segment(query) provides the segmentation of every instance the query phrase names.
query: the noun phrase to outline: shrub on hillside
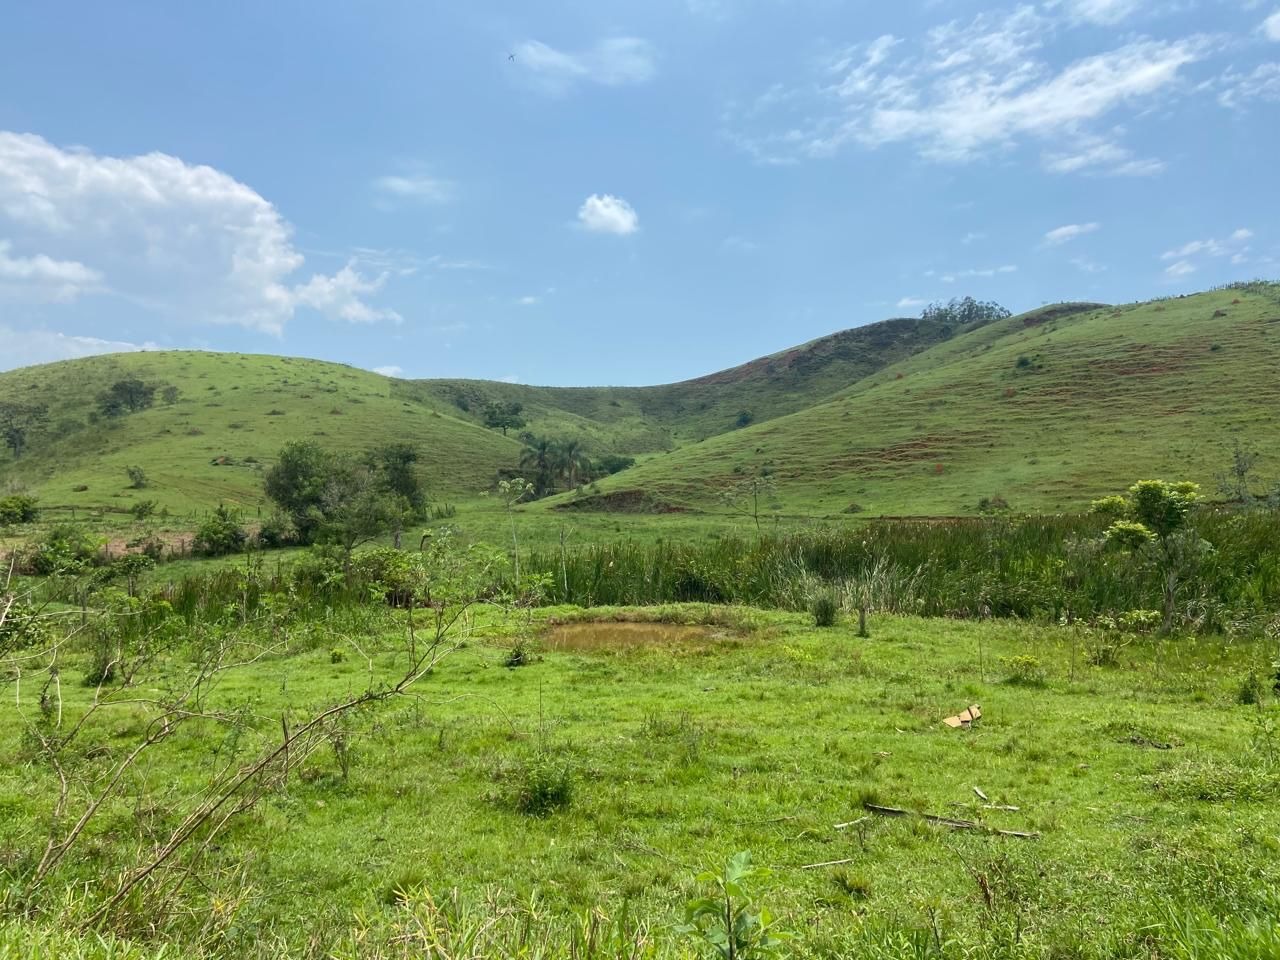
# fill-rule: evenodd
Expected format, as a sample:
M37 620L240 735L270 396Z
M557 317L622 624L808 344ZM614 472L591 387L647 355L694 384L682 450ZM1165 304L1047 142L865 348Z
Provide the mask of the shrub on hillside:
M220 556L241 550L247 539L247 534L236 518L224 505L220 505L209 518L200 525L192 544L193 550L197 553L209 556Z
M20 493L0 498L0 526L6 526L30 523L36 520L38 516L37 499Z

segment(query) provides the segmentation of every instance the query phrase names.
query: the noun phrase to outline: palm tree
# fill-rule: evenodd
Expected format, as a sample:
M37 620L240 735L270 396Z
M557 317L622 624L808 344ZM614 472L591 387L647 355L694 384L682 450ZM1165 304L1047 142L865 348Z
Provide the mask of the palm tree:
M521 455L520 468L532 470L534 477L534 491L536 498L545 496L553 490L557 455L555 442L549 439L528 435L525 439L526 445Z
M555 467L569 489L576 488L580 477L589 472L590 462L580 441L573 439L561 441L555 445L554 451L555 457Z

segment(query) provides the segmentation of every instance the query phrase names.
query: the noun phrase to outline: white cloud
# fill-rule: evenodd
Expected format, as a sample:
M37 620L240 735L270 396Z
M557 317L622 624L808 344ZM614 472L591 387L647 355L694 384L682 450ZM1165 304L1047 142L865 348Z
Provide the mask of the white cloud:
M1050 172L1061 173L1085 172L1121 176L1148 176L1160 173L1166 168L1164 162L1153 158L1138 158L1127 148L1100 138L1088 138L1082 143L1075 144L1066 152L1046 152L1043 157L1043 166Z
M974 242L981 240L986 239L987 234L983 232L969 232L962 237L960 242L964 245L968 245Z
M1201 35L1179 40L1135 39L1113 49L1082 57L1064 65L1051 64L1040 49L1053 34L1053 22L1029 5L1003 15L984 13L965 23L956 20L933 29L914 45L889 35L839 53L815 83L793 87L774 86L747 108L730 112L734 140L764 162L784 162L832 155L850 145L873 148L894 144L910 144L926 159L948 162L967 161L1035 139L1056 147L1047 161L1061 171L1082 170L1131 174L1155 172L1160 161L1137 159L1117 144L1102 150L1089 126L1123 109L1149 107L1176 88L1183 68L1209 55L1214 43ZM1092 153L1081 153L1076 144L1095 140Z
M1261 28L1264 34L1271 40L1280 42L1280 10L1278 10L1265 19Z
M107 353L128 352L157 349L156 344L150 342L142 344L124 341L114 341L94 337L71 335L43 329L19 330L0 325L0 370L11 369L34 364L51 362Z
M28 257L11 255L12 244L6 240L0 240L0 296L6 291L19 296L24 294L37 300L69 301L84 293L98 289L103 279L101 274L77 261L55 260L43 253Z
M897 302L896 307L899 309L912 309L926 305L929 301L922 298L911 296L905 296Z
M1044 235L1044 243L1053 246L1060 245L1098 230L1101 225L1096 222L1080 224L1067 224L1051 230Z
M1141 8L1141 0L1067 0L1063 5L1071 18L1075 20L1101 25L1113 25L1123 20Z
M394 365L373 367L373 372L383 376L393 378L400 378L404 371L400 366Z
M518 304L524 306L532 306L540 303L541 298L535 295L527 295L520 297L517 301Z
M415 175L388 175L376 178L373 183L376 190L385 195L430 204L438 204L448 202L453 197L454 185L451 181L432 177L424 174Z
M958 279L983 278L990 278L1000 275L1015 273L1018 269L1016 265L1002 265L991 268L973 268L956 271L945 274L940 278L944 283L953 283Z
M601 40L587 50L576 52L565 52L536 40L525 41L518 45L515 53L517 65L526 71L536 86L548 93L557 94L565 93L580 81L607 86L639 85L651 79L656 69L656 56L651 45L643 39L632 37L611 37Z
M292 229L270 202L226 173L161 153L130 157L101 156L84 149L62 149L35 135L0 131L0 233L16 249L41 251L38 257L9 256L6 271L69 278L77 294L107 293L156 312L169 321L235 324L278 336L300 307L311 307L331 316L361 322L393 314L367 306L359 296L377 290L383 280L365 280L349 265L331 277L316 275L302 282L295 277L305 259L292 243ZM13 294L10 288L0 287L0 297Z
M1181 276L1196 270L1196 265L1190 262L1190 258L1203 257L1230 257L1231 262L1238 265L1249 261L1247 255L1250 249L1248 242L1254 235L1252 230L1242 227L1235 230L1225 241L1212 238L1193 240L1178 247L1170 249L1161 254L1160 259L1166 261L1178 261L1164 271L1171 276Z
M521 378L516 375L510 374L498 378L499 382L511 384L516 384L521 382Z
M584 201L578 212L578 221L587 231L625 235L635 233L639 228L637 213L628 202L621 198L607 194L593 194Z
M1106 271L1106 267L1083 257L1073 258L1069 261L1080 270L1085 273L1097 273Z
M1227 108L1242 109L1250 101L1280 102L1280 63L1269 62L1258 65L1250 74L1237 73L1233 68L1227 70L1220 79L1222 89L1218 97L1219 102Z
M311 307L329 316L355 323L372 323L381 320L402 321L402 317L393 310L372 308L361 299L362 295L377 292L384 284L387 277L386 272L371 280L363 278L349 263L332 276L315 275L305 284L294 288L294 299L298 304Z

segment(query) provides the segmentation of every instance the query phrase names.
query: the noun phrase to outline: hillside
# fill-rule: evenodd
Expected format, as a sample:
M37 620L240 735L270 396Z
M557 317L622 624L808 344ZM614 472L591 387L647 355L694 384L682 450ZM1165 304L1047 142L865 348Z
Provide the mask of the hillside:
M660 451L738 429L744 423L761 423L808 407L887 366L948 340L958 328L935 321L901 317L842 331L741 365L685 382L645 387L542 387L471 380L430 380L413 382L411 389L427 400L480 424L487 401L520 402L530 431L542 435L578 437L595 450L633 454Z
M1280 286L1253 285L1181 298L1073 313L1049 308L972 330L884 369L823 403L787 416L689 446L601 482L599 494L584 498L560 497L546 506L610 509L719 510L718 492L763 469L772 472L783 511L813 515L975 513L980 498L1002 496L1014 511L1069 509L1145 476L1190 477L1212 488L1237 438L1264 454L1256 467L1260 476L1280 477L1280 377Z
M47 505L127 507L131 499L152 499L172 510L205 508L223 501L247 507L262 502L261 474L287 440L312 439L336 449L362 450L381 442L411 439L424 449L423 475L435 497L473 495L486 487L499 467L509 465L520 455L518 442L459 419L402 392L398 381L338 364L280 357L196 352L157 352L111 355L37 366L0 374L0 401L42 402L49 407L48 426L17 462L0 453L0 478L28 483ZM95 397L115 381L129 377L178 388L174 403L157 396L153 407L120 417L96 417ZM150 481L145 491L128 490L126 467L141 465Z

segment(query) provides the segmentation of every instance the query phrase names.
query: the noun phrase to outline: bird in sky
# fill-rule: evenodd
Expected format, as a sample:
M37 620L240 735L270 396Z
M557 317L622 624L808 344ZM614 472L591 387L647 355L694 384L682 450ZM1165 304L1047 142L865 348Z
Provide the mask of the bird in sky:
M511 52L508 56L508 61L510 62L514 62L516 58L515 54Z

